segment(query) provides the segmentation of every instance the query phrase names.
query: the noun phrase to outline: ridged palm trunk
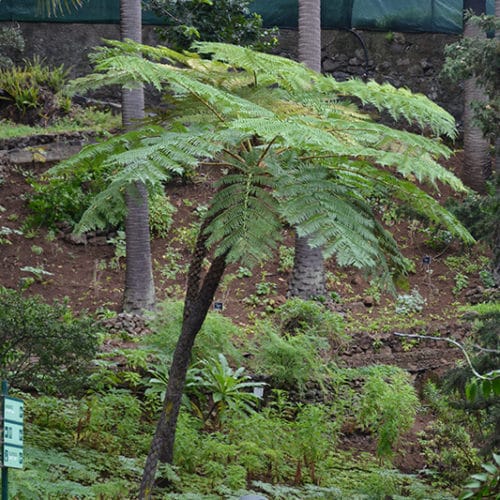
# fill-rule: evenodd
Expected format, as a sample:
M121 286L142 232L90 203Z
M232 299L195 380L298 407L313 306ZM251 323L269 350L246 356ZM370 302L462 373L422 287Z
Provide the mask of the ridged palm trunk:
M497 224L495 230L493 245L493 252L492 267L494 279L497 286L500 287L500 224ZM496 193L497 201L500 200L500 136L497 135L495 142L495 171ZM495 16L500 18L500 0L495 0ZM495 33L496 40L500 43L500 30Z
M139 499L147 499L151 498L158 461L169 463L173 462L175 435L178 417L193 345L207 314L226 267L226 255L214 258L208 271L202 279L202 270L203 262L207 254L206 244L207 236L204 231L210 221L207 219L200 230L188 273L188 279L181 333L173 357L164 403L147 459L140 488Z
M294 268L289 286L288 295L308 299L319 296L324 296L326 292L324 262L321 248L313 248L309 245L308 238L296 236ZM321 0L299 0L299 15L298 19L299 33L299 60L314 71L321 72ZM314 203L314 193L311 193L311 203Z
M126 267L125 288L123 302L123 308L124 312L140 313L153 307L155 300L151 253L149 225L148 194L145 186L141 183L136 183L128 188L125 196L127 211L125 223L126 245ZM141 0L121 0L120 6L121 16L121 39L131 39L138 42L142 42L142 23ZM122 91L122 122L126 130L132 130L144 117L144 92L142 87L137 89Z
M488 99L483 89L477 83L475 78L471 78L464 82L464 112L463 116L464 130L464 180L467 185L480 193L485 193L486 181L491 172L490 141L485 138L480 128L473 123L474 112L471 106L471 102L482 102L487 103ZM484 37L485 35L477 25L468 21L464 21L464 37ZM476 1L466 0L463 8L472 9L477 16L486 12L486 1Z

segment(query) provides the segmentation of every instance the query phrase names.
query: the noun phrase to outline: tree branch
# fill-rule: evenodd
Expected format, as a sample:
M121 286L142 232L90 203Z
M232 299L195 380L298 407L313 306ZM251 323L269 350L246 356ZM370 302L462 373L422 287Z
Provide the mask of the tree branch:
M454 345L459 348L462 352L471 370L476 377L483 380L487 380L491 381L496 379L498 377L488 375L495 372L495 370L484 375L482 375L476 370L472 364L470 357L464 346L455 340L448 337L436 337L424 335L416 334L408 334L397 332L393 332L393 335L400 337L412 338L428 340L441 341L445 341L450 343ZM500 351L496 350L488 350L488 352L492 352L500 354Z

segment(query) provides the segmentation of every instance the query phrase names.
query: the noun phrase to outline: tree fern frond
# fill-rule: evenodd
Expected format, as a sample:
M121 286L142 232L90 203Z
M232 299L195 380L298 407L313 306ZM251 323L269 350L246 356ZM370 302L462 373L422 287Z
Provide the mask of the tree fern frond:
M454 235L466 243L474 243L474 239L464 226L460 223L456 217L443 207L433 198L424 191L414 184L404 179L399 179L390 173L373 167L367 164L361 169L364 174L380 185L388 189L391 195L404 202L416 212L426 217L431 221L437 224L441 224Z
M228 160L228 164L235 165L233 173L222 178L218 184L218 190L212 201L211 207L207 215L211 221L207 228L208 237L207 245L212 246L216 245L216 255L222 255L227 253L228 262L234 262L244 258L259 261L270 257L280 237L281 222L279 216L276 200L272 195L270 189L273 183L273 179L254 163L259 159L259 151L252 151L244 155L248 164L242 163L238 164L233 160Z
M282 167L280 172L274 172L278 175L277 194L280 200L280 211L287 222L296 227L299 235L309 237L311 246L321 246L326 256L335 254L339 263L343 265L353 265L359 267L373 267L382 256L376 239L373 234L374 221L373 216L360 210L356 199L358 195L330 178L328 169L317 165L296 163L291 169L289 164Z
M257 52L247 48L228 44L213 42L197 42L192 46L198 53L212 56L212 59L224 62L238 69L243 69L249 74L254 76L256 85L267 86L278 83L281 87L292 91L296 89L304 90L312 88L312 83L320 77L317 73L307 68L303 65L286 58L266 53Z
M445 135L451 138L456 136L455 120L452 116L425 96L421 94L415 94L404 88L396 88L387 83L379 84L374 81L364 82L357 79L353 79L343 82L338 82L329 77L325 77L317 84L325 92L333 92L340 96L347 97L351 96L360 99L363 104L371 104L379 110L385 110L395 119L404 118L409 123L416 123L423 129L429 127L438 135Z

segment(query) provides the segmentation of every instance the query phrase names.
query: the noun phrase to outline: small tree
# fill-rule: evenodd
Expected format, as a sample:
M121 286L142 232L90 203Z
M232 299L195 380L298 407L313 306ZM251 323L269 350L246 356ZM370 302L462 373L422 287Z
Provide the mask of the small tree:
M262 25L262 17L249 9L250 0L151 0L149 5L152 11L164 21L165 26L161 26L157 30L160 39L172 47L178 50L188 49L194 41L203 41L224 42L242 46L250 46L260 50L269 48L277 44L277 29L265 30Z
M175 173L197 164L199 158L227 172L221 179L199 231L189 270L181 331L173 357L164 405L146 464L140 498L150 497L158 460L172 462L176 424L192 347L228 263L267 260L279 240L283 222L296 227L299 235L309 237L311 244L322 247L325 255L335 254L340 265L355 265L388 276L406 271L407 265L391 236L376 219L367 201L376 187L382 185L391 195L468 242L474 241L468 232L436 201L410 180L442 181L455 189L463 189L462 182L435 161L451 152L436 139L394 129L374 122L348 101L349 96L387 110L394 116L432 129L435 134L455 135L453 118L426 98L391 86L353 80L341 83L312 71L293 61L226 44L204 43L197 45L196 50L207 59L194 54L181 54L164 47L153 48L133 43L110 42L110 46L100 51L95 60L98 72L74 82L74 88L80 90L106 84L134 85L139 82L152 84L160 90L166 85L178 98L166 127L152 125L86 148L77 156L54 170L69 169L77 162L89 160L102 161L117 171L106 190L99 195L80 223L80 231L100 223L100 213L121 195L128 184L140 181L151 188ZM207 257L211 263L203 273L203 263Z

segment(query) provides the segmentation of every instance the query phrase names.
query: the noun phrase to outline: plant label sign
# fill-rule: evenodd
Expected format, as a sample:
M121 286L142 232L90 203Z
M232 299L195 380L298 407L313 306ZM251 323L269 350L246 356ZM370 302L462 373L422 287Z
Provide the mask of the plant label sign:
M19 399L5 396L1 398L1 442L2 446L1 463L2 467L23 468L23 430L24 402Z

